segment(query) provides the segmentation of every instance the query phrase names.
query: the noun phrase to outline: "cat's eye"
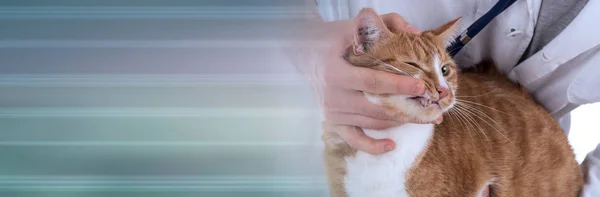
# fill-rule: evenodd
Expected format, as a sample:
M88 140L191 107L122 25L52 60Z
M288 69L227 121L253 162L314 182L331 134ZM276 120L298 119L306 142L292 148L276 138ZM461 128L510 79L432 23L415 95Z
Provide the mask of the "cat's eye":
M419 65L413 62L404 62L407 64L413 66L417 68L420 68Z
M441 69L442 74L445 76L447 76L450 72L450 68L446 65L444 65Z

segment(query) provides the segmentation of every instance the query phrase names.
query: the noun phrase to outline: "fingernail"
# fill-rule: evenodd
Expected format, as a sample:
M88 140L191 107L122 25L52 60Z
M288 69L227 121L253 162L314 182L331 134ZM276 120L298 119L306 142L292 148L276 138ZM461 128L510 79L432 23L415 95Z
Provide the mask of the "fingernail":
M384 150L387 152L391 151L392 149L391 145L388 144L384 146Z
M407 25L407 30L411 32L409 33L415 33L415 34L420 32L421 31L417 28L411 25Z
M435 124L441 124L443 120L443 117L439 117L441 118L436 119Z
M423 94L424 90L424 84L419 81L416 81L414 86L413 87L413 94L415 95L419 95Z

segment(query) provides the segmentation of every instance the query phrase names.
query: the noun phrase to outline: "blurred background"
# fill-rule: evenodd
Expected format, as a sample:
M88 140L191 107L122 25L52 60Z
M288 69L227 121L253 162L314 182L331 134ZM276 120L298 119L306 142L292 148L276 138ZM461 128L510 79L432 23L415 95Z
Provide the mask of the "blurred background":
M305 1L241 0L105 0L91 1L69 0L1 0L0 5L0 196L148 196L323 196L325 189L321 160L318 109L309 88L275 43L280 33L317 16L314 7L306 7Z
M312 1L270 0L173 0L169 1L147 0L113 0L91 1L69 0L0 0L0 196L42 196L46 197L93 196L142 196L146 197L179 196L326 196L326 187L322 169L319 110L309 87L278 48L277 39L295 40L302 36L302 24L319 19ZM589 105L574 111L570 138L580 160L600 142L600 135L594 122L600 114L600 105Z

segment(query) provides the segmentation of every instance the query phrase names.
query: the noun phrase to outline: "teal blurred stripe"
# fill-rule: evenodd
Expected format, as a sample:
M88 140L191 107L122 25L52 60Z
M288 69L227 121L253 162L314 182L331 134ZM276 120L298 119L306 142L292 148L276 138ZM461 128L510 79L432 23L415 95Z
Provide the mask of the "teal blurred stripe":
M137 190L148 191L253 191L300 191L323 190L324 181L324 177L296 177L292 176L280 177L244 176L140 176L33 176L14 176L10 177L2 176L0 179L0 190L58 190L62 191L66 190L103 191L101 190L118 191L133 191Z
M9 108L5 107L0 109L0 117L166 117L220 117L224 118L247 117L289 117L293 118L306 117L318 117L320 113L318 109L294 108L228 108L199 108L195 109L191 108L124 108L70 108L44 107L33 108L27 107Z
M243 191L234 191L228 192L224 191L212 192L178 191L121 191L117 192L109 191L97 191L93 192L87 191L4 191L0 191L0 196L21 197L41 196L44 197L83 197L81 196L90 197L283 197L281 196L290 197L303 197L326 196L327 194L320 191L265 191L261 192Z
M90 40L0 40L0 49L5 48L168 48L236 48L276 48L281 47L281 42L274 40L144 40ZM304 47L313 46L311 47L325 46L323 42L313 41L288 41L297 47Z
M71 18L84 19L102 19L125 18L133 19L137 18L152 19L184 19L188 18L207 19L274 19L278 20L285 19L305 19L311 17L312 13L298 7L241 6L239 7L231 6L223 7L225 6L179 7L145 7L141 6L131 7L115 7L117 6L103 7L43 6L44 7L28 6L19 7L15 6L9 7L0 7L0 19L23 19L44 18L67 19Z
M142 142L130 141L117 141L113 142L105 141L98 142L98 141L32 141L0 141L0 146L190 146L211 147L213 148L219 146L235 147L240 146L310 146L322 146L323 143L291 141L279 141L275 142L271 141L256 141L252 142L236 141L231 141L229 142L225 141L187 142L170 142L160 141L150 142L146 141Z
M281 41L287 41L290 47L320 46L321 42L305 37L306 19L316 20L314 5L302 1L242 0L113 0L91 1L69 0L6 0L0 2L0 196L15 197L233 197L306 197L327 196L326 183L322 167L322 145L319 134L321 114L308 85L280 51Z
M133 75L119 74L107 75L97 74L93 75L89 74L80 74L74 75L58 74L30 75L0 74L0 86L9 87L191 87L214 86L297 86L306 84L306 80L297 75L271 74L200 74L196 75L186 74L171 75L163 74L141 74Z

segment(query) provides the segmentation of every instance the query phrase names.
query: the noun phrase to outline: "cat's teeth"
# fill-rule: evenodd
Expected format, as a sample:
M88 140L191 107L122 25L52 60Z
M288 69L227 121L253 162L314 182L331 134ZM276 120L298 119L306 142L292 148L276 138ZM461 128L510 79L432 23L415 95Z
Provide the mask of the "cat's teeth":
M421 105L424 107L428 107L431 103L431 100L423 98L420 98L419 100Z
M427 91L426 91L420 96L426 99L430 99L430 97Z

